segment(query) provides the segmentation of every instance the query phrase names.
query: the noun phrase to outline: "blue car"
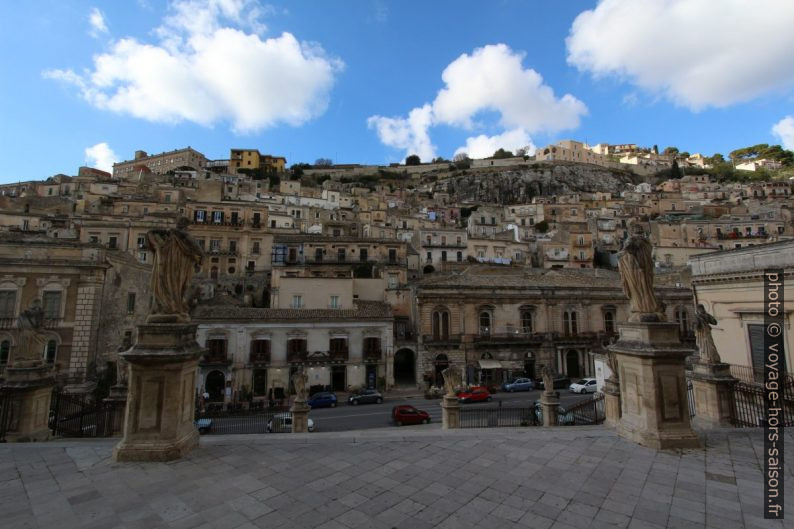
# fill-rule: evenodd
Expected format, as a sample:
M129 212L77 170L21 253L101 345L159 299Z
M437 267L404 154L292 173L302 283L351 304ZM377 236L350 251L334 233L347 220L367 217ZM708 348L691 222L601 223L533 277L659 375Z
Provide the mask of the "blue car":
M310 397L307 403L311 408L326 407L336 407L337 403L337 398L335 394L330 392L319 392Z
M511 382L502 384L502 390L506 392L523 391L532 391L534 388L534 383L531 379L527 378L517 378Z

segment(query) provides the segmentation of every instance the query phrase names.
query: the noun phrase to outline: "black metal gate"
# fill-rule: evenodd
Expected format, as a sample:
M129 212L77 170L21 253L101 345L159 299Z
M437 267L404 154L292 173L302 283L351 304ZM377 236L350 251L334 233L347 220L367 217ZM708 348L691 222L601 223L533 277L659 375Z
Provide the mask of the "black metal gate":
M15 428L14 422L18 420L20 400L13 392L0 392L0 442L6 442L6 433Z
M50 419L50 428L54 436L69 437L108 437L121 434L123 423L125 408L113 403L93 401L89 396L54 391L52 397Z
M766 397L764 385L740 381L734 385L734 410L733 421L735 427L760 427L766 425ZM779 411L781 424L786 427L794 427L794 380L791 376L787 375L780 384L781 406Z

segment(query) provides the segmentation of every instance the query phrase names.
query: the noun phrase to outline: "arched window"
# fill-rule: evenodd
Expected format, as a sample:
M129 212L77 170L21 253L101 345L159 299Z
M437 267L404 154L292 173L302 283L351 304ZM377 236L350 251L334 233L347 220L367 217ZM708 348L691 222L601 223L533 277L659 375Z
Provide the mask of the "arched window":
M445 310L437 310L433 312L432 321L432 332L434 340L444 340L449 338L449 312Z
M678 306L675 311L675 320L679 328L681 336L687 335L689 332L689 319L687 310L684 307Z
M56 340L52 339L47 342L45 347L44 354L44 359L45 363L53 364L55 360L57 355L57 344Z
M10 345L11 345L9 340L3 340L0 344L0 365L4 365L8 363L10 354Z
M479 315L479 334L482 336L489 336L491 333L492 320L491 313L487 310L482 310Z
M608 334L614 334L616 330L615 324L616 320L616 310L614 306L609 305L602 307L604 330L604 332Z
M522 307L520 310L521 332L524 334L531 334L534 332L533 319L533 309L530 307Z
M563 332L565 336L574 336L578 334L578 329L577 312L572 310L563 312Z

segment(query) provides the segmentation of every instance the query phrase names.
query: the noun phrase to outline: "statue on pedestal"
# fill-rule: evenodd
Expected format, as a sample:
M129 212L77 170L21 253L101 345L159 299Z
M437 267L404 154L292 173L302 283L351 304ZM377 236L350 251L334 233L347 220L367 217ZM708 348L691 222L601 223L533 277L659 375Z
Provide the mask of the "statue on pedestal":
M452 365L442 371L442 373L444 380L445 396L454 397L456 396L456 392L462 385L462 373L459 367Z
M147 319L147 323L168 322L190 322L188 301L185 296L196 266L202 264L203 250L190 237L185 231L188 221L183 216L177 223L176 229L162 230L164 229L150 230L147 234L147 247L154 252L151 286L153 301L151 313Z
M553 383L553 372L548 365L544 365L541 371L542 378L544 386L544 393L552 394L554 390Z
M305 402L308 396L307 394L306 381L307 377L305 372L304 372L303 368L299 368L297 372L293 374L291 381L292 381L295 391L295 402Z
M627 240L619 256L619 270L624 294L628 297L630 305L630 313L629 322L662 322L666 321L663 305L657 300L653 287L654 273L654 264L652 256L652 245L643 235L635 234Z
M117 386L128 386L128 382L129 364L121 355L117 355L116 368L117 372L116 383Z
M21 361L25 362L40 361L43 353L43 349L45 342L39 331L43 327L44 319L44 313L39 299L34 299L30 307L22 311L19 316L17 321L17 325L19 333L19 343L16 349L14 357L11 361L15 364Z
M698 348L701 363L713 364L717 364L721 363L721 359L713 340L711 333L711 326L717 324L716 319L706 311L704 305L698 303L695 324L695 334L696 344Z

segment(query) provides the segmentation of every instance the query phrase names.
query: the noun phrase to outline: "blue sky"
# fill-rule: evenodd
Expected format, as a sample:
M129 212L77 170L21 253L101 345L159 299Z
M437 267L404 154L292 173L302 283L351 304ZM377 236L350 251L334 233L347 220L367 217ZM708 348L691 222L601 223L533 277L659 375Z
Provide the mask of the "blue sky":
M262 152L286 156L289 164L325 157L340 163L385 163L403 160L407 153L450 158L461 150L479 158L497 147L542 146L560 139L667 146L709 155L756 143L781 143L794 149L794 3L784 0L725 0L716 13L710 0L624 0L547 2L495 1L311 1L197 0L104 2L40 1L0 3L0 18L6 22L0 38L0 151L4 160L0 182L40 179L59 173L74 174L80 165L108 166L112 161L130 159L137 148L156 153L190 145L212 159L226 158L230 147L258 148Z

